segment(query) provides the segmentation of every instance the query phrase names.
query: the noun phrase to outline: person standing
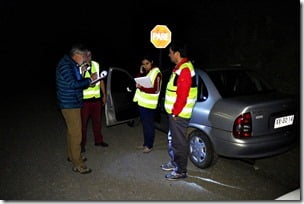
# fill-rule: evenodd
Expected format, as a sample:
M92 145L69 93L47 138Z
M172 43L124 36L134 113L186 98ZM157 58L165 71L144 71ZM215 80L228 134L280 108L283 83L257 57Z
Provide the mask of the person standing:
M154 65L152 60L149 56L145 56L142 60L142 64L140 68L140 72L137 77L148 76L152 83L152 87L144 87L136 83L137 88L133 100L135 102L137 102L141 120L143 128L144 138L143 149L143 153L148 153L152 151L154 142L155 134L154 120L155 110L157 108L158 100L160 92L161 84L161 79L162 77L159 68Z
M173 70L166 89L165 104L165 109L168 114L169 120L168 147L168 152L171 159L168 163L161 165L161 168L166 171L172 171L165 176L166 179L171 180L181 179L187 177L187 171L188 149L186 134L188 124L192 114L192 110L195 104L197 97L197 89L195 77L195 71L193 65L187 57L187 53L186 46L181 44L171 44L169 51L169 56L172 62L176 64Z
M105 104L106 102L106 96L104 80L100 80L102 81L98 82L83 90L83 106L81 110L82 128L82 133L81 152L85 152L85 148L87 136L87 127L89 118L93 119L92 120L93 133L94 133L95 146L108 147L108 144L104 142L104 138L101 132L101 123L102 103ZM90 50L87 53L87 60L86 60L88 67L82 70L83 78L90 78L92 74L100 74L100 67L98 62L92 60L92 54Z
M91 81L97 78L96 74L92 75L91 78L83 79L80 73L80 66L84 63L87 51L88 51L83 45L79 44L72 46L69 55L64 55L57 65L56 72L56 84L57 102L65 121L67 128L67 147L68 161L72 162L73 166L72 170L79 173L84 174L90 173L92 170L85 165L84 162L87 159L81 155L81 147L80 145L82 136L81 131L81 112L83 93L83 89L88 87L90 85Z

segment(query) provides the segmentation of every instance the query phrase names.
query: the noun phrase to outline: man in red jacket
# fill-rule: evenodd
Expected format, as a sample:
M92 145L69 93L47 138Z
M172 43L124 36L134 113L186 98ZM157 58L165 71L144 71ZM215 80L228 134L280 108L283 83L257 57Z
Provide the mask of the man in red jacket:
M174 180L188 177L187 175L188 146L186 136L187 127L192 114L192 110L195 104L197 96L197 91L194 68L192 64L188 59L185 45L175 44L171 44L169 52L169 56L172 62L176 64L166 88L166 92L165 107L166 111L169 115L168 151L171 161L165 164L161 165L161 168L166 171L173 171L164 177L169 180Z

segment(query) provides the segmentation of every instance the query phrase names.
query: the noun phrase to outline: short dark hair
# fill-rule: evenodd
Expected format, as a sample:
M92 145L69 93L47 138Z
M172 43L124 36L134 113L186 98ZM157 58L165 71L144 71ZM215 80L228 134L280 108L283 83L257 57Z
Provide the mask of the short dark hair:
M176 41L176 42L171 43L170 46L170 47L173 52L179 52L182 58L188 57L188 45L181 42Z
M73 45L70 50L70 56L74 56L76 54L84 54L88 52L89 51L86 45L85 45L81 43L77 43Z

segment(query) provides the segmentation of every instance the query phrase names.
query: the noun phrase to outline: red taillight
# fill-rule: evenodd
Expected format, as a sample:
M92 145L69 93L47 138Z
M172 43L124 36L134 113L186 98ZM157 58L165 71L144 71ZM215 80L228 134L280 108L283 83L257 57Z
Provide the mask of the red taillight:
M234 137L239 138L250 137L252 133L252 123L251 114L249 113L245 113L241 115L235 120L233 128L233 133Z

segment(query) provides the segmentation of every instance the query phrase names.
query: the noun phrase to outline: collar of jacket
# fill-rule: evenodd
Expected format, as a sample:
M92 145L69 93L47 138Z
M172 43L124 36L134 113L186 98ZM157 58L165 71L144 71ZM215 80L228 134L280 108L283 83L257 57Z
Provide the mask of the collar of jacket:
M66 54L65 57L66 60L71 62L74 66L78 67L80 66L76 63L78 62L75 62L72 58L71 56L70 58L70 56Z
M173 70L173 72L179 69L180 66L184 63L188 62L189 61L188 58L182 58L182 60L177 64Z

